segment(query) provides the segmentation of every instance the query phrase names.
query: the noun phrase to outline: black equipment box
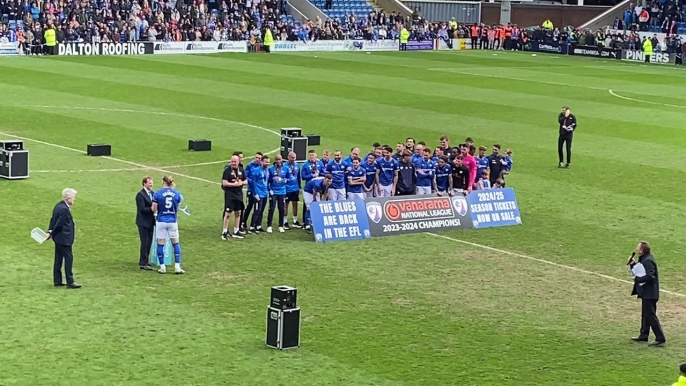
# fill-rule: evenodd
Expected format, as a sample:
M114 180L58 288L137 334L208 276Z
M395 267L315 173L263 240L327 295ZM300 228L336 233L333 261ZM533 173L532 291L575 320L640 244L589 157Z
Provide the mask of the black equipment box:
M189 140L188 149L190 151L211 151L211 141L204 139L198 139L196 140Z
M111 145L107 144L88 144L87 147L87 155L92 156L111 156Z
M302 137L302 130L301 128L297 128L293 127L295 128L282 128L281 131L281 136L284 137Z
M280 350L300 347L300 327L301 309L297 307L285 310L269 307L267 309L266 334L266 346Z
M17 140L8 140L6 141L0 141L0 177L7 179L24 179L29 177L29 154L28 150L24 150L23 141Z
M284 161L288 159L288 155L291 151L296 153L296 161L301 162L307 160L308 142L307 137L287 137L281 136L281 142L280 153Z
M311 134L307 134L306 136L308 140L308 146L319 146L321 142L320 135Z
M284 310L298 307L297 306L297 289L293 287L283 285L281 286L275 286L271 288L271 299L270 306L274 308Z
M8 151L23 150L24 150L23 141L21 140L2 140L4 141L0 141L0 149L3 149Z

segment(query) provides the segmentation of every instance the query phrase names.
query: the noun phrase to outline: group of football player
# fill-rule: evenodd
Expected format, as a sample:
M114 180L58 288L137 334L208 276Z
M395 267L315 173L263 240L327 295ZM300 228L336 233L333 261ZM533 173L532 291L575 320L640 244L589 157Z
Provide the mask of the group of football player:
M430 149L423 141L416 142L412 137L396 144L395 150L388 145L373 144L371 151L362 159L359 148L351 148L350 155L344 158L340 149L333 152L324 149L320 159L315 150L309 150L306 162L298 163L294 152L289 153L286 161L278 154L272 158L267 154L257 152L247 166L243 166L243 153L236 152L224 171L221 183L225 193L223 240L230 237L243 238L246 234L273 233L274 215L278 213L278 231L282 233L292 228L310 229L309 207L312 202L322 200L339 200L406 195L444 195L467 194L474 190L501 188L505 187L505 176L510 173L513 163L513 151L507 150L503 153L500 144L493 144L491 155L486 155L488 148L482 145L477 149L470 137L456 147L450 145L448 136L441 136L439 146ZM298 215L301 191L303 200L301 225ZM233 232L229 229L231 213L234 213ZM247 186L247 204L243 198L243 188ZM263 228L263 218L267 209L267 227ZM292 216L292 224L288 222L289 208Z

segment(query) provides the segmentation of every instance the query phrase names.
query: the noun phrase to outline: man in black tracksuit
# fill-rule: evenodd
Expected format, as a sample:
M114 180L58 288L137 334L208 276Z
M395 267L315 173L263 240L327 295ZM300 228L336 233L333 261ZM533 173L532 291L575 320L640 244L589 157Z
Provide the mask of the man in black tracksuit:
M558 118L559 124L558 152L559 160L559 167L562 168L562 167L566 168L570 167L571 161L571 149L574 131L575 131L577 124L576 118L570 111L569 107L564 107ZM563 163L563 144L566 149L566 163Z
M468 167L463 164L463 156L459 154L454 160L452 164L452 184L453 190L452 194L460 194L464 195L467 191L469 187L472 183L470 180L470 171Z
M405 149L402 153L402 157L399 161L399 166L397 188L396 195L414 195L416 192L416 169L411 160L412 154L409 150Z
M487 157L488 162L490 171L490 180L491 186L495 186L496 183L499 178L504 178L504 176L501 177L502 172L504 167L506 163L505 159L500 153L501 148L500 144L493 144L492 154Z

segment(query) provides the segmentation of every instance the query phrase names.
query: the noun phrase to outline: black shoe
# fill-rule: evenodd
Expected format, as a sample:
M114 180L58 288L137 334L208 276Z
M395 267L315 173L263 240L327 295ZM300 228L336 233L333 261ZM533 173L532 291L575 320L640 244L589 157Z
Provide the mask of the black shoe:
M152 267L149 265L146 265L138 267L142 270L152 270Z
M302 225L297 221L296 220L293 224L293 227L296 228L302 228Z
M645 337L639 336L637 337L632 337L631 340L635 342L648 342L648 337Z
M241 232L237 232L233 234L232 233L231 237L239 239L244 239L244 236L239 233Z
M289 222L285 222L283 226L283 227L285 230L289 230L291 229L288 223Z
M240 230L236 233L241 236L245 236L247 233L245 229L238 229Z
M568 163L563 167L568 168L572 167L571 166L571 165L572 164Z
M562 162L560 162L558 166L558 168L563 168L564 167L564 163Z
M75 282L74 283L68 284L67 283L67 288L72 289L78 289L82 287L82 285Z
M228 232L223 232L221 236L222 240L227 240L229 236Z
M255 230L256 233L266 233L266 230L261 227L257 228Z
M66 285L65 283L57 283L53 285L56 287L62 287Z
M249 233L252 234L258 234L255 228L252 227L249 229Z
M647 345L650 347L661 347L665 346L666 342L667 341L654 341L650 343Z

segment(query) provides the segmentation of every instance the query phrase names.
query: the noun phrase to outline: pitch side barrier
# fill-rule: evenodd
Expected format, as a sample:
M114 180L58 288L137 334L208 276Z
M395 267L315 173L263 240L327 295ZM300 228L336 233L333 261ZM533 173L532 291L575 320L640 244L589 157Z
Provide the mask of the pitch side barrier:
M221 41L165 42L153 42L97 43L75 42L62 43L58 44L55 54L63 56L111 56L134 55L167 54L205 54L228 53L243 53L264 51L260 45L251 45L244 41ZM304 42L300 41L275 41L271 47L271 52L351 52L355 51L376 52L385 52L400 51L399 40L324 40ZM468 39L431 39L420 41L408 41L407 46L407 51L454 50L469 50L471 46ZM30 47L12 43L0 43L0 56L7 56L26 55L31 53ZM44 52L43 47L41 47L34 52Z
M315 238L316 242L328 242L390 236L412 233L429 232L520 225L521 221L519 208L513 188L474 191L466 196L460 195L449 196L419 195L368 198L364 200L324 201L311 203L310 210Z

